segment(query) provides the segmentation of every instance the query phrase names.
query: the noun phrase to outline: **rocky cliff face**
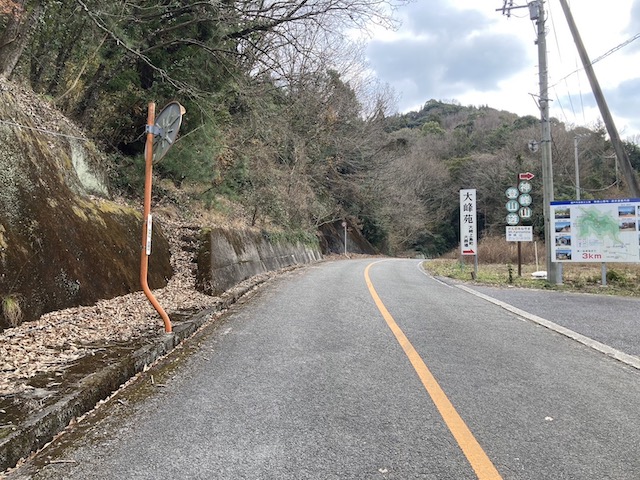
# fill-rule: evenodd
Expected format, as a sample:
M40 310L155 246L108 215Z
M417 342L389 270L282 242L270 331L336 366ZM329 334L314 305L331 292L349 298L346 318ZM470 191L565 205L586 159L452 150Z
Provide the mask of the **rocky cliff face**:
M323 254L341 254L345 253L345 231L341 221L334 222L325 224L320 227L321 239L320 244ZM359 229L347 220L347 227L346 231L347 241L347 254L361 254L374 255L379 253L362 234Z
M137 211L110 201L101 170L101 156L95 147L84 138L81 131L47 104L28 91L6 81L0 81L0 329L22 321L32 320L47 312L73 306L90 304L101 298L109 298L139 290L139 264L141 245L141 215ZM168 245L159 228L154 228L153 249L149 278L151 288L162 288L172 274Z

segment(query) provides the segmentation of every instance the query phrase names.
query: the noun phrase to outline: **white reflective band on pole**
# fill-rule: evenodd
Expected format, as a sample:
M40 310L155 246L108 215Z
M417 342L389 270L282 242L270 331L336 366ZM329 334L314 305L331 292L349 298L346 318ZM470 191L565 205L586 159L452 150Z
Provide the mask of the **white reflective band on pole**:
M151 253L152 233L152 216L150 213L147 218L147 228L146 249L146 254L148 257Z

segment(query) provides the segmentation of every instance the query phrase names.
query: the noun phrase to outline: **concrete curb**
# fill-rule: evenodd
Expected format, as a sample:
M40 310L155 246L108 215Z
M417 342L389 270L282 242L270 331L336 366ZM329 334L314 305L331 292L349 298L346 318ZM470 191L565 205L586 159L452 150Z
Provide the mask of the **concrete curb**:
M619 361L629 366L640 369L640 358L620 351L602 343L538 316L529 313L516 307L474 290L464 285L454 285L458 288L462 290L496 305L519 316L569 338Z
M271 276L264 274L231 289L221 296L221 301L214 307L201 311L190 318L175 325L171 334L162 335L152 339L152 343L141 347L121 358L114 359L113 363L85 377L74 386L73 392L63 396L54 403L37 412L31 413L25 419L15 426L15 430L0 440L0 472L15 467L18 462L49 442L74 419L92 410L98 402L108 397L128 380L158 359L171 351L180 343L191 336L201 327L209 321L212 314L228 308L257 286L267 281ZM292 270L296 267L280 270L282 271Z

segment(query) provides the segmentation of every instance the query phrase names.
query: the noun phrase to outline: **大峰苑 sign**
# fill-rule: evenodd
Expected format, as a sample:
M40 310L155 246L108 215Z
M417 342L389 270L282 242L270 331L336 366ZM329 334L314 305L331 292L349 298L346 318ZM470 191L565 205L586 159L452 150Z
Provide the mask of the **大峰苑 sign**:
M477 240L476 193L476 189L464 189L460 191L460 241L461 255L477 255Z

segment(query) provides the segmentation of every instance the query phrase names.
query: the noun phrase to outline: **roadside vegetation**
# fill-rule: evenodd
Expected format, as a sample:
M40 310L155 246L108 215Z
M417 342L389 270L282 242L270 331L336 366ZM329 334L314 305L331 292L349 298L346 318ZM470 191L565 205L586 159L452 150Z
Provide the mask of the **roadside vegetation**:
M0 298L1 308L3 316L7 319L10 325L14 327L19 325L22 321L23 317L22 309L20 303L20 299L19 295L15 294L5 295Z
M600 263L563 263L563 285L549 284L544 278L534 278L533 273L546 270L546 261L544 257L544 244L538 242L538 252L541 256L537 264L535 262L535 245L530 242L521 242L522 259L521 270L522 275L518 277L518 261L516 243L506 242L504 238L494 237L481 240L479 244L479 261L477 277L473 278L474 270L473 257L467 257L460 261L457 250L449 252L440 258L425 261L423 266L431 275L451 278L456 280L496 286L547 289L566 291L640 297L640 264L628 264L608 263L606 270L606 285L602 286L602 268Z

